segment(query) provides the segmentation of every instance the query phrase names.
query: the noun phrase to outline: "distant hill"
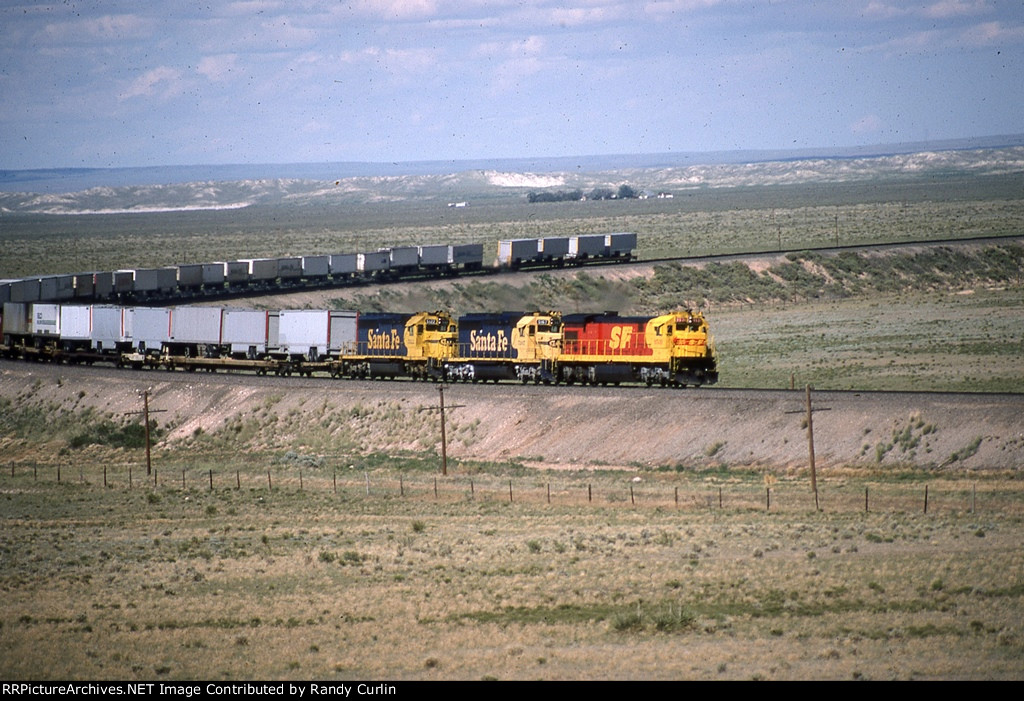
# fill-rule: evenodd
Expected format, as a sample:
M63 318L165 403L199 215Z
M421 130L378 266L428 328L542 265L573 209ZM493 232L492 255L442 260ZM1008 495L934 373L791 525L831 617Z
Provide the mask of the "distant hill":
M1024 135L978 139L840 149L825 153L812 150L650 154L473 161L468 160L396 163L277 164L99 169L68 169L0 171L0 214L74 214L235 209L256 205L433 200L454 201L546 189L617 187L625 183L641 191L675 193L698 189L948 175L1024 173Z

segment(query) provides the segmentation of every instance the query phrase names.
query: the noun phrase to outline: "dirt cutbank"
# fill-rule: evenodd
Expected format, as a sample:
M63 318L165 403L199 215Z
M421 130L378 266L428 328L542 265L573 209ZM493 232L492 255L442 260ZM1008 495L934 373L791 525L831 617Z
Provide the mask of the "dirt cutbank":
M437 452L439 445L438 386L411 382L367 382L133 371L30 364L3 360L0 364L0 392L5 412L29 412L40 418L34 430L7 418L0 448L7 461L55 459L76 416L99 415L125 422L125 413L141 409L141 392L149 388L153 418L165 429L159 451L294 451L306 454L337 454L402 450ZM490 461L516 459L552 467L758 466L785 468L807 465L808 451L803 391L665 390L639 388L578 388L508 385L454 385L447 388L449 455ZM820 467L906 465L955 469L1017 469L1024 465L1024 398L1003 395L893 394L814 392L814 435L817 463Z

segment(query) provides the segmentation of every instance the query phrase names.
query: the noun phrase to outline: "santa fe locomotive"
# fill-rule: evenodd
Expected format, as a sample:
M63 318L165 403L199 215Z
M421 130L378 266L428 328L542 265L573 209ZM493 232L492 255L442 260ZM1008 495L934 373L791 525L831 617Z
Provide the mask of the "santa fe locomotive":
M109 362L128 367L197 370L243 370L280 375L325 373L338 378L403 378L472 382L505 380L551 384L614 384L627 383L679 387L717 383L717 353L704 316L699 311L679 310L653 316L621 316L615 313L563 315L556 311L465 314L457 319L445 311L409 313L362 313L338 310L262 310L207 306L139 307L99 304L76 305L8 302L3 305L1 352L6 356L71 363Z

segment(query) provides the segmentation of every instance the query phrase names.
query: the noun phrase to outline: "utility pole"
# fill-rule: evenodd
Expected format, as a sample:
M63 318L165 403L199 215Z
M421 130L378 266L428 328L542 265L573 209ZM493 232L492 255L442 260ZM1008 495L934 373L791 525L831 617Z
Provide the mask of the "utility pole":
M829 411L831 407L824 407L812 408L810 386L808 383L805 387L805 409L789 411L783 413L790 414L806 413L806 421L811 479L811 487L814 497L816 510L820 510L819 506L817 485L813 429L813 411Z
M143 393L144 406L142 413L144 421L144 427L145 447L147 476L152 475L151 460L151 448L150 425L149 416L150 412L148 399L149 391L148 387ZM136 415L141 412L125 412L125 415ZM152 412L153 413L159 413L167 410L159 409Z
M441 449L442 457L442 475L447 475L447 450L445 405L444 400L444 390L445 386L443 384L438 387L439 395L439 405L435 407L427 407L423 410L430 411L439 411L440 417ZM446 407L449 409L454 409L466 406L457 404Z
M447 462L446 439L446 427L444 399L444 385L438 386L440 403L441 440L442 458L442 475L447 475Z
M816 510L819 510L818 497L818 493L816 481L816 474L814 444L813 431L813 414L811 402L810 385L806 385L806 401L809 460L811 476L811 486L814 494Z

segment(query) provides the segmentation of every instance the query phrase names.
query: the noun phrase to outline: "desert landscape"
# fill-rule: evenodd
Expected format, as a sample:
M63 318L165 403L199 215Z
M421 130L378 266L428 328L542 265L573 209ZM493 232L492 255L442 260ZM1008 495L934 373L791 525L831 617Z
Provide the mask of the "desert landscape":
M640 261L629 265L292 292L231 301L263 308L474 311L525 308L642 313L685 306L705 311L720 354L720 384L698 389L451 384L445 387L447 475L440 472L439 384L151 371L0 360L0 586L5 591L0 670L7 679L1020 679L1024 654L1021 467L1024 463L1022 290L1024 204L1018 171L975 175L978 154L962 174L918 177L880 172L845 183L791 182L782 168L761 167L762 185L733 180L668 200L525 205L522 196L541 180L476 178L466 211L448 209L453 184L391 179L375 190L361 180L344 188L303 186L305 195L229 209L249 186L234 186L222 209L73 215L67 209L96 210L96 194L62 198L63 214L39 212L41 199L5 198L2 276L238 257L441 240L493 242L520 233L637 230ZM628 172L584 183L642 182L657 191L680 174ZM148 474L141 421L142 394L148 392L153 446ZM816 489L811 488L806 387L811 387ZM139 195L111 192L101 206L111 210ZM389 224L378 203L384 194L396 204ZM162 190L163 206L195 197Z

